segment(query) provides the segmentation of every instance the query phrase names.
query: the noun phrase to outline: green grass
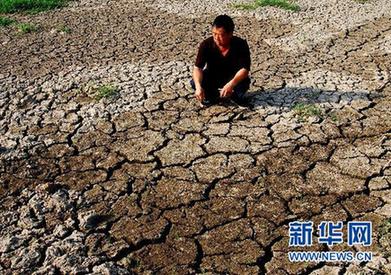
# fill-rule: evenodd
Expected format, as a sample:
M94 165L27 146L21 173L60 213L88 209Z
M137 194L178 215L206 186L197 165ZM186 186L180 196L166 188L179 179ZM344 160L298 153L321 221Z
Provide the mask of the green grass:
M114 86L109 84L110 85L103 85L97 88L95 99L99 100L103 98L109 98L114 96L118 94L119 90L118 88Z
M174 239L176 240L180 240L181 238L178 232L177 231L174 235Z
M328 115L329 118L334 122L338 122L338 117L336 113L334 112L330 112Z
M71 28L67 27L69 26L62 25L58 27L58 31L64 33L68 34L72 32Z
M65 5L66 0L0 0L0 13L12 13L24 11L33 12L39 12L48 10L61 7Z
M255 10L257 7L255 3L256 2L248 4L242 3L238 4L234 4L233 7L236 8L243 10Z
M300 121L304 121L309 117L313 116L321 118L323 117L323 113L321 109L313 104L298 103L294 105L293 110Z
M284 0L256 0L251 3L247 4L243 3L234 5L235 8L237 8L245 10L253 10L259 7L264 7L268 6L277 7L282 9L291 11L295 11L295 12L300 10L300 7L296 4L288 2L290 1Z
M388 218L390 219L384 221L379 227L378 234L379 244L381 249L384 254L385 257L390 257L391 255L391 218Z
M10 25L14 23L15 21L15 20L5 17L0 16L0 27L5 27Z
M38 29L38 27L32 24L26 23L21 23L17 25L17 28L19 32L24 34L29 33L36 32Z

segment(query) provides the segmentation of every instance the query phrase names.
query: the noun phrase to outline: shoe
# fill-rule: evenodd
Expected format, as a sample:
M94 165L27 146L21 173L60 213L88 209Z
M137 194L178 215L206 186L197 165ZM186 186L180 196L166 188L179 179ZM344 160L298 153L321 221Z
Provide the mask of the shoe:
M240 107L247 108L251 108L252 106L249 102L249 100L245 97L233 97L230 99Z
M205 98L201 103L201 107L209 107L218 103L218 101L216 100L211 99L207 99Z
M201 107L208 107L212 105L211 101L206 99L204 99L204 100L200 102Z

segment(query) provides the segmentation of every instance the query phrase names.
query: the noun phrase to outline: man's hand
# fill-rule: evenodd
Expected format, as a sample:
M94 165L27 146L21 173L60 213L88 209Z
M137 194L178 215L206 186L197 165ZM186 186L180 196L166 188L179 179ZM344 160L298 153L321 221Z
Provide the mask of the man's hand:
M198 66L194 66L193 73L193 77L195 88L195 98L201 102L205 99L205 92L201 85L203 77L203 71L202 69L197 67Z
M196 99L200 101L201 103L205 98L205 93L203 88L201 87L200 87L196 89L195 94Z
M230 97L232 95L233 91L233 87L231 83L229 81L220 91L220 97L225 98Z

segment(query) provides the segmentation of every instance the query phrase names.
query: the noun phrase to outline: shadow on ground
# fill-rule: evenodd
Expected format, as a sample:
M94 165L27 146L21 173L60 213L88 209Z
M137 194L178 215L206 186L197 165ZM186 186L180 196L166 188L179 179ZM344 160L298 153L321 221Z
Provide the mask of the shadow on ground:
M325 90L313 88L284 87L280 89L257 90L248 92L247 96L255 107L260 107L264 108L269 107L279 107L293 109L298 103L309 104L318 104L329 103L328 107L334 107L338 108L356 101L365 101L370 102L371 100L383 96L379 93L371 93L367 91L339 91Z

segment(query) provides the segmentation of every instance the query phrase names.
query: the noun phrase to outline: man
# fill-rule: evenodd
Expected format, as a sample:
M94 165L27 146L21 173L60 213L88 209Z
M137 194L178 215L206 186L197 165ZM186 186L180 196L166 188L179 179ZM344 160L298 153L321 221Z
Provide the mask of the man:
M249 74L251 61L249 48L246 40L240 38L233 35L234 25L232 18L227 15L218 15L215 19L212 25L212 37L209 37L200 44L193 72L193 77L192 86L195 91L196 98L200 101L203 106L208 106L219 102L221 99L230 98L240 106L247 106L247 101L244 95L249 88L250 83Z

